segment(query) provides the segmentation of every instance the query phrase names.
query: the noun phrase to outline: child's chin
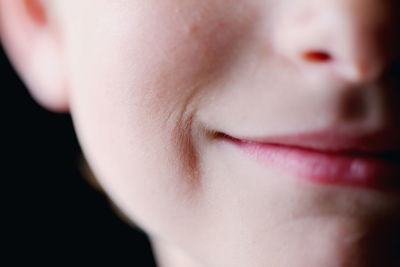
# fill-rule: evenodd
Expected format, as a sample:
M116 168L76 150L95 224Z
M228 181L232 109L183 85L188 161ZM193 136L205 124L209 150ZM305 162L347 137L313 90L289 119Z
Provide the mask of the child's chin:
M344 218L317 218L309 217L298 221L288 222L267 233L259 233L258 238L249 243L247 239L239 240L232 250L227 251L215 249L214 253L222 254L221 262L210 262L209 266L226 266L237 267L245 266L262 267L266 266L287 267L319 267L323 266L334 267L376 267L380 266L391 267L400 266L399 257L396 253L399 243L399 231L387 226L383 230L377 225L369 225L362 221ZM217 259L221 256L215 255L207 258Z

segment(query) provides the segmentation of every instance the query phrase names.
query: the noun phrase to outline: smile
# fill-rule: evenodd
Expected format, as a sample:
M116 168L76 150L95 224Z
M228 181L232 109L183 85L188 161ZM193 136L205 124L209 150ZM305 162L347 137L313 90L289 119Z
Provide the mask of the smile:
M325 185L334 185L358 187L389 191L400 191L400 151L394 151L385 149L391 144L385 144L371 140L356 138L339 137L325 133L310 134L270 138L242 138L234 137L221 133L218 138L240 150L247 157L261 164L307 181Z

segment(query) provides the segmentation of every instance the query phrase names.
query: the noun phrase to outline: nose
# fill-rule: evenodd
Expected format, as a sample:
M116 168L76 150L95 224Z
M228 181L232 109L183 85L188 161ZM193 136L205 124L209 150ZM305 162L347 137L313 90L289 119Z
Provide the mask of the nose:
M399 1L391 0L312 0L308 1L292 1L290 6L282 5L282 9L278 12L275 30L273 35L275 43L274 47L277 53L306 71L312 70L316 67L330 73L343 80L356 83L370 82L379 78L383 73L394 55L398 53L399 47L396 43L396 29L395 22L399 19L394 12L399 10L398 6ZM296 6L293 2L299 2Z

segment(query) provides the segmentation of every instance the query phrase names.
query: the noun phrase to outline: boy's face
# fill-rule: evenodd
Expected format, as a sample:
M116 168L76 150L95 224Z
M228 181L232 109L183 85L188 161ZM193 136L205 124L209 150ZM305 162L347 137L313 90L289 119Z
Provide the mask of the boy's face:
M192 266L368 266L366 254L372 241L376 243L377 224L388 230L400 211L398 195L367 188L361 183L351 187L345 176L343 183L327 184L299 178L303 174L316 174L308 167L302 168L291 159L282 164L282 151L277 153L279 164L265 164L242 152L251 148L242 148L228 136L242 140L262 140L278 136L292 136L304 133L326 132L321 142L304 139L313 148L339 149L343 145L340 138L325 144L327 133L349 137L351 146L363 137L381 133L378 142L391 139L398 134L399 108L398 70L393 67L400 47L395 37L397 4L379 0L152 0L87 0L83 1L58 1L50 4L63 53L70 108L84 152L102 186L119 208L150 235L162 258L164 254L174 254L200 263ZM345 171L331 175L350 175ZM365 169L370 170L376 165L370 164ZM293 137L288 143L298 144Z

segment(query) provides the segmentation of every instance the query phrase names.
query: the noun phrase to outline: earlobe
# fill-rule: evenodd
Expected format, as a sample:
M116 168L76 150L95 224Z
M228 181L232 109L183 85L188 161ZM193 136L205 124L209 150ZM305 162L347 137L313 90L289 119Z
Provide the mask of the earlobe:
M0 34L3 45L12 62L34 98L43 106L53 111L60 112L68 112L68 99L65 68L64 67L64 56L62 47L62 43L58 29L53 21L49 19L48 12L45 1L37 0L0 0Z
M37 24L41 24L43 25L47 22L47 18L46 13L44 9L42 1L38 0L24 0L24 4L27 12Z

